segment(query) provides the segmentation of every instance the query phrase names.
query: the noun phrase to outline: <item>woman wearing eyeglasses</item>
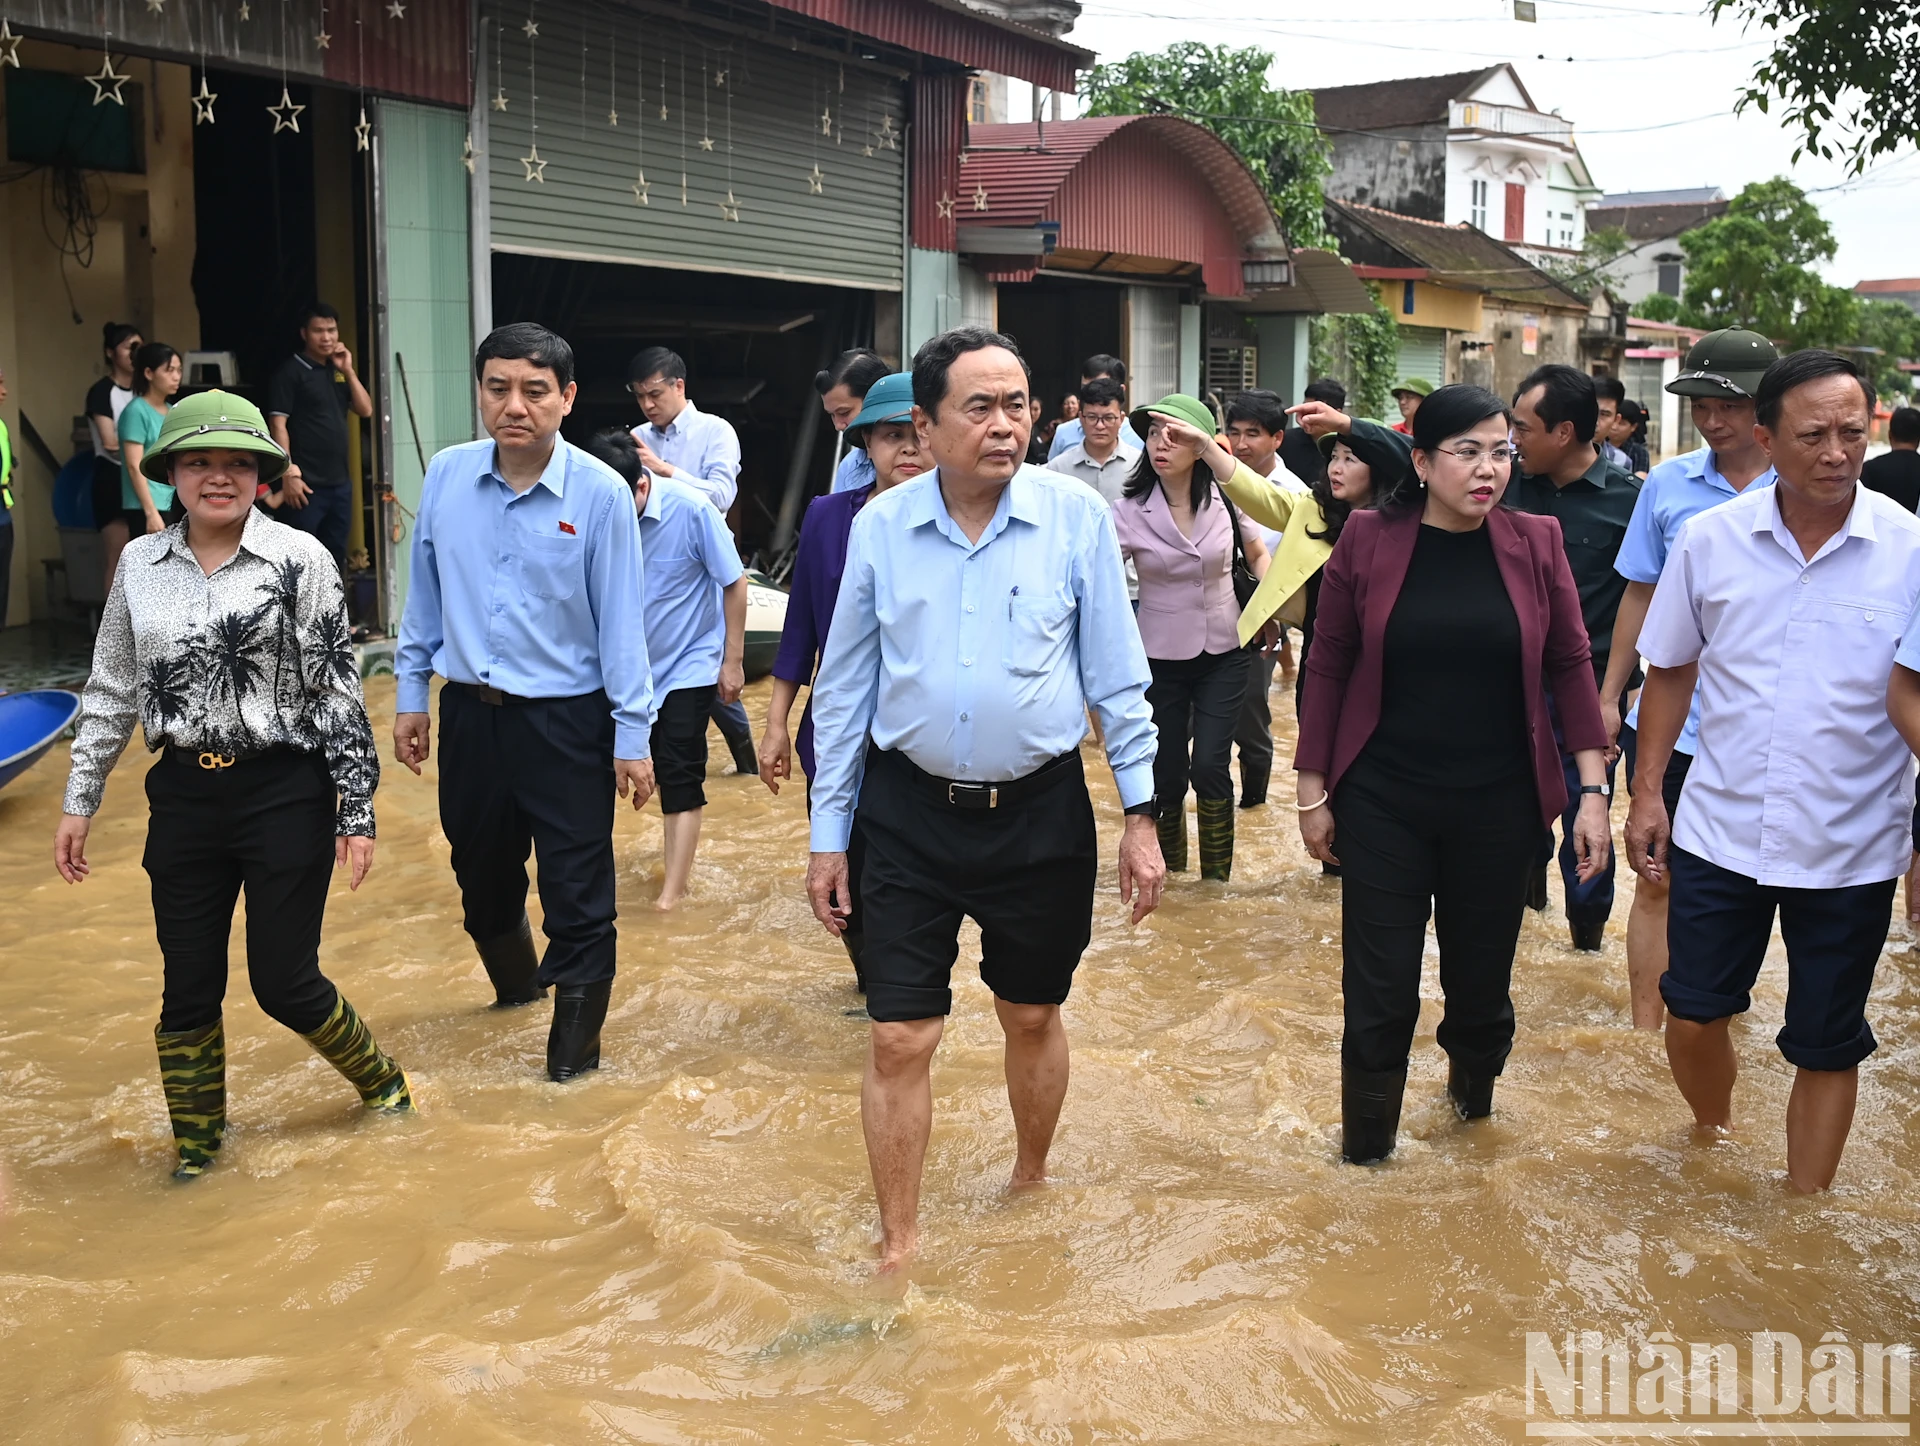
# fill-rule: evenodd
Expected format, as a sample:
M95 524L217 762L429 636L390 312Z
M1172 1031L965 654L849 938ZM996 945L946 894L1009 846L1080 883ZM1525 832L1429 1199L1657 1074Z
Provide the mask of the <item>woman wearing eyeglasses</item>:
M1513 463L1508 410L1498 397L1478 387L1450 385L1426 396L1412 422L1414 482L1376 510L1353 512L1325 566L1295 758L1302 837L1310 854L1343 870L1342 1154L1354 1164L1378 1163L1393 1150L1415 1026L1426 922L1435 919L1445 1011L1436 1038L1450 1058L1448 1092L1461 1119L1485 1117L1512 1044L1515 1020L1509 988L1527 881L1543 826L1564 808L1566 787L1545 697L1552 692L1585 795L1573 831L1582 880L1602 870L1611 849L1603 751L1607 742L1578 598L1556 520L1501 508Z

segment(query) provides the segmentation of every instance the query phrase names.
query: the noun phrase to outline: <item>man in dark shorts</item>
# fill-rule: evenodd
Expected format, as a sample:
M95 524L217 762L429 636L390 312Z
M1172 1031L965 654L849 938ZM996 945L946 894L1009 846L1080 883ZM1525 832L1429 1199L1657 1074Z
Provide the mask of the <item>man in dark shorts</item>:
M1104 499L1076 479L1025 464L1032 423L1029 372L1012 339L981 328L962 328L929 340L914 359L914 420L937 468L874 497L855 518L829 643L812 695L816 756L807 893L817 918L838 938L848 909L847 846L855 809L867 846L860 888L870 1040L861 1112L882 1223L881 1272L897 1269L916 1251L920 1177L931 1127L930 1064L951 1007L950 981L963 917L982 927L981 975L996 997L1018 1146L1011 1186L1040 1184L1067 1087L1068 1045L1060 1010L1090 936L1098 841L1080 755L1088 707L1097 715L1125 814L1118 880L1136 923L1157 905L1164 876L1154 823L1152 768L1156 737L1144 692L1151 677L1130 605L1115 531Z
M338 312L325 302L311 305L301 327L302 350L286 360L269 384L267 415L273 438L290 454L293 464L282 481L279 519L318 538L343 569L352 500L346 415L372 417L372 399L354 371L352 353L340 342Z
M643 607L656 710L652 733L655 776L664 822L664 882L656 907L664 912L674 908L686 891L694 861L705 803L704 784L708 757L707 722L715 702L736 703L744 682L744 642L748 584L731 532L704 495L675 477L655 477L641 462L634 437L616 427L591 438L587 450L625 478L633 488L645 558Z
M1786 1112L1787 1172L1793 1189L1808 1194L1831 1186L1855 1115L1859 1064L1877 1048L1865 1009L1889 924L1896 882L1909 866L1912 757L1889 715L1889 678L1920 597L1920 519L1858 483L1875 394L1852 362L1832 352L1800 351L1772 363L1755 392L1756 432L1777 471L1777 481L1693 517L1681 531L1640 631L1639 648L1649 670L1640 701L1638 784L1625 835L1630 857L1641 877L1669 885L1666 1050L1674 1078L1701 1132L1729 1129L1736 1064L1730 1020L1748 1010L1777 914L1788 957L1785 1019L1775 1043L1797 1072ZM1670 824L1659 793L1669 756L1686 722L1698 683L1699 739L1683 809Z

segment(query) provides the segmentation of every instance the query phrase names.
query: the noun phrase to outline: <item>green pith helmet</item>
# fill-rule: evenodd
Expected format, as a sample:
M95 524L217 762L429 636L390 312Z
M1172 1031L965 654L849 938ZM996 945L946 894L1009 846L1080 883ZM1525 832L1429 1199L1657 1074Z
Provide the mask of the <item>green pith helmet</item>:
M258 479L270 483L287 471L289 456L276 444L258 407L237 394L216 390L192 396L172 407L165 419L157 441L142 455L140 471L151 481L167 483L169 460L174 453L212 449L240 450L258 454Z
M1682 396L1745 400L1753 397L1767 368L1778 359L1778 351L1769 340L1753 331L1730 327L1706 334L1689 351L1677 376L1664 390Z
M1153 403L1135 408L1129 417L1129 423L1136 434L1144 440L1154 415L1169 416L1186 423L1211 436L1217 429L1218 424L1213 413L1206 403L1188 394L1173 393Z
M1434 389L1433 383L1425 378L1415 377L1408 377L1402 379L1391 388L1391 394L1396 395L1403 392L1417 395L1423 398L1430 396Z

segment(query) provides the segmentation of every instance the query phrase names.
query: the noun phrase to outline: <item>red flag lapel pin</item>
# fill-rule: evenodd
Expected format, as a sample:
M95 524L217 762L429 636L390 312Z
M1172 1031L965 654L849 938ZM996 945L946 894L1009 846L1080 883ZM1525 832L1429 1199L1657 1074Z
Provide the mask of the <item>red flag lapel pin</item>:
M571 536L577 535L575 527L570 523L563 520L558 523L558 528L561 533Z

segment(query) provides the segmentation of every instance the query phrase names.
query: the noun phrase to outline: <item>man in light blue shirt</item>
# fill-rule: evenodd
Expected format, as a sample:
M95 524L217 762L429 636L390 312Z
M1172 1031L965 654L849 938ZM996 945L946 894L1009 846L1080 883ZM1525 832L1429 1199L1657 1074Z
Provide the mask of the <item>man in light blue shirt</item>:
M861 412L867 392L878 381L896 370L870 348L860 347L844 351L815 376L815 388L821 399L821 405L838 433L844 434L855 416ZM873 484L877 473L865 450L857 446L849 448L838 460L830 489L832 493L852 491Z
M643 466L655 477L675 478L702 493L723 518L735 503L741 461L741 447L733 427L721 417L701 412L686 395L686 362L669 348L655 346L639 351L629 363L629 386L648 421L632 430ZM737 699L730 703L714 702L711 718L721 729L738 772L758 776L758 758L745 708Z
M448 681L441 694L440 812L464 906L464 920L503 1006L529 1003L556 988L547 1071L558 1082L595 1067L615 966L615 887L611 832L615 790L640 808L654 788L650 733L653 700L644 624L641 543L630 492L619 476L558 435L576 393L571 347L544 327L522 322L493 331L476 353L480 415L490 439L446 448L428 466L415 525L409 587L396 658L395 757L418 775L430 754L429 681L434 672ZM536 960L525 908L529 851L537 851L547 955Z
M1099 377L1111 378L1124 389L1127 379L1127 368L1123 359L1107 354L1095 354L1086 358L1081 370L1081 386ZM1052 461L1070 448L1083 445L1085 438L1084 427L1081 419L1073 418L1062 422L1056 429L1049 446L1048 461ZM1127 421L1122 423L1118 439L1123 446L1137 454L1144 450L1144 443Z
M645 557L645 628L656 707L652 738L664 829L664 882L656 907L671 911L686 891L695 857L705 802L708 718L715 699L737 702L744 680L744 640L748 585L733 538L719 515L699 492L672 478L655 478L642 467L631 435L614 428L592 439L588 449L630 484L640 515L640 531Z
M1692 348L1680 374L1666 389L1689 399L1693 424L1708 445L1655 466L1643 482L1615 562L1615 570L1628 581L1616 614L1606 673L1600 688L1603 717L1625 753L1628 779L1634 778L1638 705L1622 727L1620 702L1638 664L1638 641L1657 583L1682 527L1692 517L1757 486L1772 486L1776 472L1755 434L1755 391L1778 351L1766 339L1748 331L1729 329L1709 334ZM1666 886L1643 880L1637 885L1628 920L1627 950L1632 1018L1636 1028L1660 1029L1666 1015L1658 984L1668 966ZM1670 817L1677 805L1699 739L1700 701L1696 695L1663 779L1663 792Z
M982 927L981 976L992 990L1006 1040L1006 1078L1019 1141L1013 1186L1040 1182L1066 1090L1068 1047L1060 1010L1089 937L1098 845L1079 752L1088 707L1098 716L1125 814L1118 882L1136 923L1157 905L1164 876L1153 819L1154 728L1144 694L1151 677L1129 604L1111 514L1091 488L1023 462L1031 434L1030 376L1011 338L968 327L928 341L914 359L914 418L937 469L874 497L854 520L842 586L812 698L816 749L808 891L816 917L838 938L847 914L847 841L856 809L867 848L860 888L871 1046L861 1100L883 1231L881 1271L895 1270L916 1250L919 1177L931 1127L930 1063L951 1006L950 977L964 916Z

